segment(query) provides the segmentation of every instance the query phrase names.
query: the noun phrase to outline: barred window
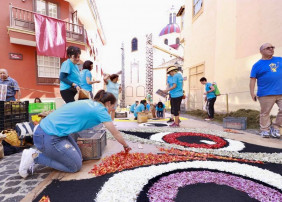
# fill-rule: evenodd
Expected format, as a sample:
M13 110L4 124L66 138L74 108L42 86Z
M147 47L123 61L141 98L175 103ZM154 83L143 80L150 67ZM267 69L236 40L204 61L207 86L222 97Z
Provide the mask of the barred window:
M60 58L56 57L42 56L37 55L38 74L38 77L51 78L59 78L60 66Z

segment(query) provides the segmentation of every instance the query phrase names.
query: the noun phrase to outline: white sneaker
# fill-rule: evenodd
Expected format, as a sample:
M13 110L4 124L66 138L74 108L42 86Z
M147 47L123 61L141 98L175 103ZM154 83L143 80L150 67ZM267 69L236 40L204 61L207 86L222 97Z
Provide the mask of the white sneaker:
M275 138L280 138L280 130L278 129L274 129L276 128L271 127L270 131L270 135Z
M270 135L269 131L262 131L258 134L262 135L260 136L264 138L269 138L270 136Z
M21 160L19 168L19 173L21 177L26 178L29 174L29 170L31 170L33 172L34 159L33 156L34 153L37 153L37 150L32 148L28 149L25 149L22 154Z

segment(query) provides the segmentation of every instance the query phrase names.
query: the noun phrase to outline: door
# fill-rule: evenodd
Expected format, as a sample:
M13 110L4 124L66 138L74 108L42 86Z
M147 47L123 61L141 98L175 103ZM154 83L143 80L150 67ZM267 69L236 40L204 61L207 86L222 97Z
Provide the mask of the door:
M189 69L189 92L188 103L189 109L195 110L196 109L203 109L204 100L203 97L203 87L201 83L200 82L200 77L201 79L204 75L204 64L198 66L196 66Z

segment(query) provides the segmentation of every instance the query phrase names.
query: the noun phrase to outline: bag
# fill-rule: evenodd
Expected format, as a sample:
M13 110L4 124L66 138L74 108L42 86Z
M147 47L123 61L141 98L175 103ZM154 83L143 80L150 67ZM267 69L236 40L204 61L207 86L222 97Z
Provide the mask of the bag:
M220 96L221 95L216 83L214 81L213 85L215 89L214 91L216 96Z
M78 96L78 100L89 99L90 97L89 92L83 89L80 89L78 93L79 93Z
M4 140L5 141L11 145L17 147L23 146L21 144L21 142L18 137L18 135L16 131L12 129L7 129L9 130L4 130L0 133L7 135L6 136Z
M150 119L154 118L153 117L152 112L147 112L146 115L147 113L147 118Z
M148 121L148 117L146 113L142 112L139 112L137 118L137 122L140 123L144 123Z
M20 140L22 140L27 137L32 137L33 135L33 131L34 127L33 123L25 122L21 123L17 123L15 127L15 129L17 133Z

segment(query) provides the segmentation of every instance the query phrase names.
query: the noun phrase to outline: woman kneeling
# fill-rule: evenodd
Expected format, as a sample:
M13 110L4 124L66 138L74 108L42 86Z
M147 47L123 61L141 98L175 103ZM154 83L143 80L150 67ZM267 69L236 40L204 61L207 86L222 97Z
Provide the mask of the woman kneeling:
M91 128L102 123L112 134L119 143L123 145L126 152L130 151L131 149L127 144L120 133L113 124L111 117L108 112L114 108L116 101L115 96L111 93L101 90L95 95L94 100L82 100L70 103L67 104L55 111L42 120L35 130L33 138L37 150L32 148L24 150L21 158L21 162L19 168L19 173L23 178L27 177L29 173L33 168L34 163L43 165L65 172L76 172L80 170L82 166L82 156L78 145L70 135L71 134L87 129Z

